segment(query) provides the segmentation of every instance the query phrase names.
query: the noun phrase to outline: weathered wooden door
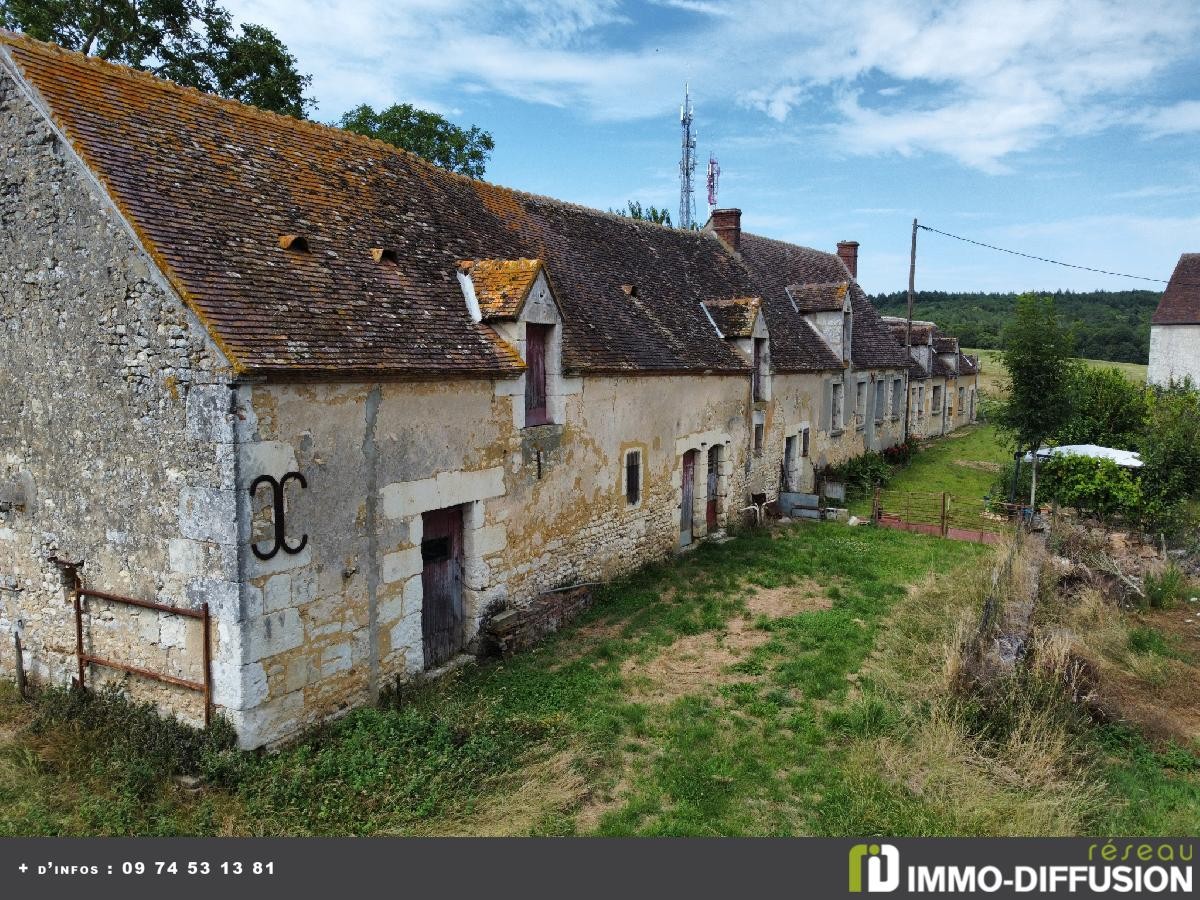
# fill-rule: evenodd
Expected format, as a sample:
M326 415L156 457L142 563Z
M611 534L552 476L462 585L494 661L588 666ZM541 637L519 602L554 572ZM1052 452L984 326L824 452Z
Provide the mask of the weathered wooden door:
M709 532L716 530L718 526L718 500L719 480L720 446L712 446L708 452L707 496L706 509L706 525Z
M697 450L689 450L683 455L682 478L682 495L680 525L680 546L687 546L692 542L693 533L694 482Z
M422 626L425 668L432 668L447 662L461 650L463 642L462 573L462 511L461 506L423 513L423 537L421 547L423 568L422 573L423 602L422 607Z

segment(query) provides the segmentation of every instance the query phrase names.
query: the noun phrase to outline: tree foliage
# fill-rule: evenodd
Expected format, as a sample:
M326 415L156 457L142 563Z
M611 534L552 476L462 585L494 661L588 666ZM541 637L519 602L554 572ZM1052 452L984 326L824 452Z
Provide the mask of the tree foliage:
M1012 438L1018 449L1035 449L1064 428L1071 415L1071 386L1074 380L1073 343L1070 334L1058 323L1053 298L1023 295L1018 301L1014 318L1005 330L1001 358L1012 382L1007 396L997 404L993 417L997 425Z
M67 48L140 69L185 85L288 115L303 117L312 101L304 96L312 77L299 73L296 60L273 32L263 26L251 24L235 26L229 12L212 0L0 0L0 25Z
M671 227L672 223L670 212L665 208L658 208L652 205L643 208L642 203L630 199L626 207L614 210L610 209L611 212L637 220L648 221Z
M378 112L365 103L345 113L337 124L344 129L378 139L413 152L441 167L477 179L483 177L487 161L495 145L491 134L475 126L465 130L440 115L404 103L391 106Z
M1140 450L1143 463L1140 476L1143 498L1143 518L1145 526L1154 530L1174 532L1190 526L1187 501L1200 497L1200 394L1188 384L1173 384L1167 387L1154 389Z
M1161 297L1161 293L1145 290L1083 292L1057 291L1052 294L1060 321L1075 337L1077 355L1084 358L1145 364L1148 360L1150 319ZM993 349L1001 348L1004 325L1013 315L1017 300L1015 293L998 293L922 291L914 295L916 317L935 321L945 332L958 336L963 347ZM907 300L906 291L874 295L871 299L884 315L905 315Z
M1055 444L1063 445L1091 443L1126 450L1138 450L1141 446L1149 411L1150 391L1143 385L1134 383L1118 369L1078 365L1073 368L1070 382L1071 408L1070 415L1061 428L1051 436Z

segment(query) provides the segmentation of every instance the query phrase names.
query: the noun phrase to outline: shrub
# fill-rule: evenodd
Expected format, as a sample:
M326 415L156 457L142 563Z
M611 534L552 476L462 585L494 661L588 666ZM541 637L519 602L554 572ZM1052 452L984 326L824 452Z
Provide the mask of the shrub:
M825 476L832 480L841 481L846 484L848 497L862 497L871 493L875 487L886 485L893 472L892 467L881 453L870 452L851 459L837 466L830 467Z
M1143 467L1140 472L1142 499L1140 514L1142 526L1150 531L1177 534L1187 532L1195 523L1195 514L1187 501L1196 497L1200 489L1200 394L1188 384L1174 384L1154 391L1141 448Z
M914 437L910 436L902 443L886 448L882 451L885 461L894 466L906 466L919 450L919 441Z
M989 492L989 499L995 504L1001 504L1008 503L1013 494L1013 480L1016 462L1011 458L1002 464ZM1021 461L1015 493L1015 502L1020 503L1027 502L1030 495L1031 485L1031 464Z
M1138 483L1130 472L1107 459L1097 459L1075 455L1055 455L1039 465L1039 475L1043 480L1045 495L1062 505L1074 508L1107 522L1119 516L1136 516L1141 504L1141 496Z

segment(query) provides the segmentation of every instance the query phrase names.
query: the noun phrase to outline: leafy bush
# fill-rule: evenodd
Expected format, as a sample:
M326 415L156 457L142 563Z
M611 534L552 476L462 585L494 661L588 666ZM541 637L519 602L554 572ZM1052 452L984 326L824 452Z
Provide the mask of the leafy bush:
M919 450L919 441L914 437L910 436L902 443L886 448L882 451L884 459L893 466L906 466Z
M1044 495L1062 505L1075 508L1104 521L1112 521L1115 517L1136 515L1141 506L1141 496L1138 484L1130 472L1107 459L1096 459L1075 455L1056 455L1038 465L1044 488Z
M826 477L831 480L840 481L846 484L848 498L865 496L871 493L875 487L886 485L893 473L892 467L882 453L872 452L851 459L827 470Z
M1194 527L1194 512L1187 501L1200 494L1200 394L1189 383L1173 385L1153 391L1141 448L1143 467L1140 472L1142 494L1141 519L1143 527L1152 531L1173 534L1183 533Z
M1013 481L1016 462L1011 458L1002 464L989 492L989 497L992 502L998 504L1008 503L1013 495ZM1029 463L1021 462L1015 493L1015 499L1017 503L1027 502L1029 498L1031 489L1031 472L1032 468Z

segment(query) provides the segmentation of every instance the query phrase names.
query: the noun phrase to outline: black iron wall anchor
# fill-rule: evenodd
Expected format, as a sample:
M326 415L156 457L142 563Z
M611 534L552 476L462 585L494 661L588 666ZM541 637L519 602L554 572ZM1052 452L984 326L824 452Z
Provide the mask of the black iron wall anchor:
M307 489L307 482L303 474L297 471L286 472L279 480L270 475L261 475L254 479L249 488L250 496L254 497L260 485L269 484L272 489L274 540L273 546L267 551L260 550L257 544L251 543L251 549L257 558L264 561L273 558L281 549L290 554L298 554L306 547L308 534L303 534L298 544L294 546L287 543L284 498L284 489L289 481L296 480L302 489Z

